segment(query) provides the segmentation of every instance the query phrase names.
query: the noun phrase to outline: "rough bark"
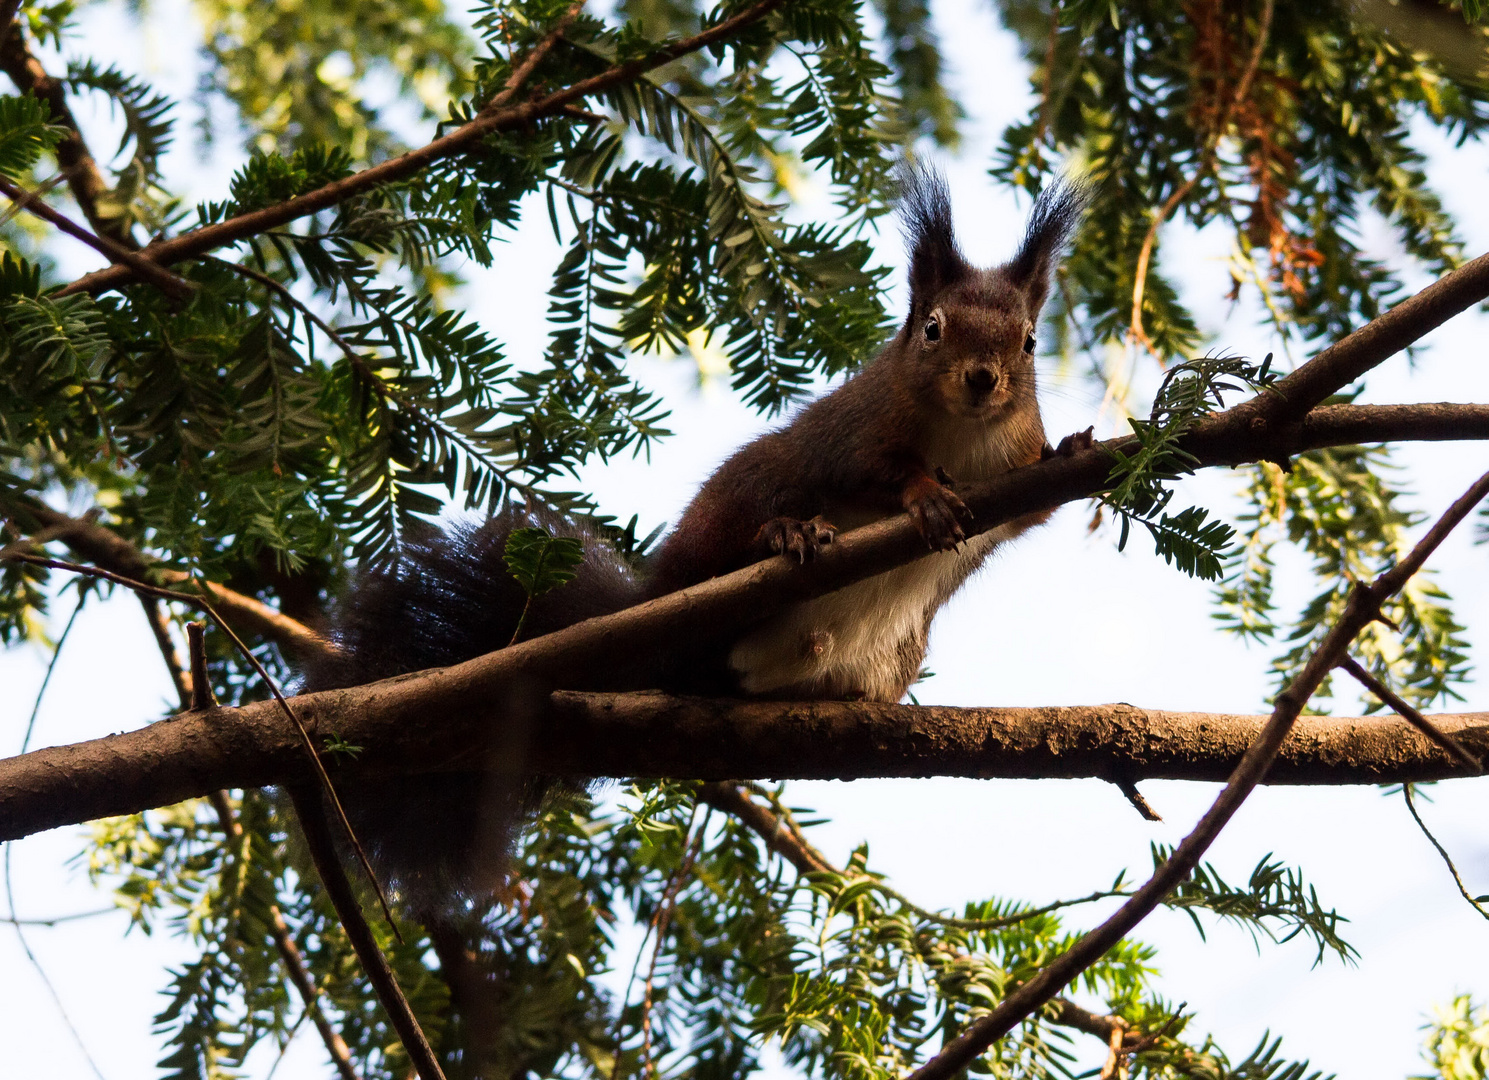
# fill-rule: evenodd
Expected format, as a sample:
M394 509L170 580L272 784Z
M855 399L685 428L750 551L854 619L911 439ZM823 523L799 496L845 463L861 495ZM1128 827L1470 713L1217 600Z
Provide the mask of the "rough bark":
M530 722L524 767L559 776L669 776L721 781L740 777L831 778L958 776L986 778L1225 779L1266 720L1263 716L1167 712L1122 704L1088 707L966 709L840 702L782 703L560 692L548 699L450 706L416 704L422 715L442 715L441 725L411 722L410 706L434 697L419 688L445 671L293 699L296 710L318 740L331 734L365 748L355 761L327 762L334 778L482 769L493 743L509 749L510 727L491 721L521 713ZM185 713L134 731L0 760L0 841L108 815L133 812L216 791L311 779L302 744L274 701L244 707ZM1399 717L1301 717L1264 782L1271 784L1367 784L1438 780L1471 772ZM1436 714L1433 721L1476 753L1489 753L1489 714Z

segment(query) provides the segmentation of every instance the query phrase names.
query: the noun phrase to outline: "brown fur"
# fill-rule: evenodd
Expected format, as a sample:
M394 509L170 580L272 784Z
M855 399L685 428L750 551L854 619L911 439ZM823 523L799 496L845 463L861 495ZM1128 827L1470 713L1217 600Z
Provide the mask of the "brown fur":
M965 542L961 525L968 513L946 480L982 481L1039 459L1046 443L1038 408L1033 354L1026 350L1047 294L1050 269L1081 208L1080 192L1065 187L1046 193L1032 216L1029 234L1012 262L989 270L971 267L956 249L944 187L934 173L912 173L906 201L912 245L910 313L897 335L861 372L799 413L790 423L740 449L705 483L656 557L648 592L655 596L725 573L780 551L805 563L836 530L850 529L899 512L908 512L935 555L786 610L746 634L727 654L728 675L745 693L796 698L851 697L895 702L919 674L931 617L997 546L1047 517L1032 515ZM719 673L706 671L699 682L705 685Z

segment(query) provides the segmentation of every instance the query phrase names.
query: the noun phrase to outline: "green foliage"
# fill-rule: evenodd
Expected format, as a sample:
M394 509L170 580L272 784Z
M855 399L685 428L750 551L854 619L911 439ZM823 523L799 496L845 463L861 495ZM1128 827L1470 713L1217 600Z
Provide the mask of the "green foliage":
M172 100L153 91L149 85L112 67L104 68L89 60L71 62L64 82L72 92L91 91L105 95L122 117L124 130L116 152L116 159L132 146L132 154L117 167L115 187L97 203L100 216L120 222L121 230L140 222L153 231L159 230L174 213L175 203L161 187L160 159L170 147L173 137Z
M1467 994L1454 997L1450 1005L1437 1009L1428 1030L1423 1053L1433 1070L1429 1077L1414 1077L1413 1080L1482 1080L1489 1075L1489 1014Z
M1310 452L1294 459L1288 471L1271 464L1252 466L1245 496L1249 507L1242 516L1243 541L1224 584L1217 592L1217 618L1228 630L1259 641L1273 641L1282 631L1274 618L1272 567L1276 542L1284 538L1311 560L1313 573L1323 588L1309 600L1284 639L1290 646L1273 664L1279 689L1293 677L1342 611L1353 583L1370 581L1410 551L1406 531L1422 517L1399 506L1406 493L1390 481L1390 454L1383 448L1341 447ZM1356 655L1372 672L1420 709L1438 700L1458 697L1453 687L1467 678L1469 661L1463 631L1447 605L1449 598L1424 570L1382 608L1388 623L1373 622L1354 642ZM1372 697L1365 698L1367 709L1383 707Z
M1259 367L1237 357L1207 357L1171 366L1156 395L1149 420L1129 420L1138 444L1134 451L1117 450L1103 502L1117 514L1120 523L1119 550L1125 548L1133 521L1142 523L1153 537L1156 552L1182 572L1208 580L1218 579L1234 529L1221 522L1207 520L1208 511L1194 506L1172 515L1165 511L1174 493L1168 484L1192 471L1197 459L1180 445L1185 434L1197 419L1223 405L1224 395L1245 389L1260 389L1274 382L1270 353Z
M1312 939L1318 949L1315 964L1322 962L1327 951L1335 953L1341 960L1352 961L1359 954L1339 936L1339 923L1347 921L1333 909L1322 906L1314 888L1305 884L1299 871L1285 866L1268 855L1258 862L1243 889L1227 884L1212 865L1202 864L1163 901L1165 906L1185 911L1192 919L1203 938L1204 928L1194 911L1205 910L1250 929L1254 939L1259 932L1279 943L1304 934ZM1154 844L1152 854L1155 870L1173 854L1170 849Z
M1361 214L1367 207L1387 220L1412 258L1439 274L1462 259L1453 226L1428 182L1412 123L1436 126L1451 138L1476 138L1489 120L1489 97L1480 81L1451 73L1427 51L1405 48L1345 7L1276 5L1254 77L1244 89L1239 80L1260 34L1260 3L1187 5L1161 0L1115 7L1102 0L1080 0L1055 7L1029 0L1008 0L1000 5L1032 68L1031 87L1041 102L1032 116L1008 126L991 173L1031 193L1050 181L1062 158L1075 157L1094 185L1094 201L1067 264L1065 279L1086 338L1099 342L1124 335L1130 325L1139 254L1157 209L1184 190L1170 220L1220 228L1234 236L1234 253L1222 288L1234 295L1254 287L1272 324L1285 337L1334 339L1380 313L1402 289L1401 275L1361 250ZM1200 332L1161 259L1161 241L1153 251L1141 304L1142 342L1160 359L1189 353Z
M412 101L424 118L441 119L448 96L461 86L474 46L466 32L438 0L318 0L265 7L247 0L195 0L192 6L204 29L206 63L200 93L204 99L223 98L239 113L246 143L258 152L289 151L321 144L343 147L358 162L384 158L401 149L401 140L367 88L382 79L395 84L401 101ZM202 135L213 138L213 128L204 124Z
M574 579L574 570L584 558L581 541L565 537L553 537L540 527L530 527L513 531L508 537L505 547L504 560L509 570L530 598L535 597Z
M10 178L24 177L45 151L49 152L66 133L66 128L48 122L49 108L45 102L33 97L2 96L0 100L0 174Z

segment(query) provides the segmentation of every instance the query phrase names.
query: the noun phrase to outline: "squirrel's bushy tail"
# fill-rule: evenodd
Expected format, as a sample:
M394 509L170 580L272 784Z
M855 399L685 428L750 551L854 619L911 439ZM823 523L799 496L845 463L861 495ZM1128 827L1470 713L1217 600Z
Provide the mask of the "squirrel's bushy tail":
M303 690L315 691L354 686L408 672L454 664L506 647L528 598L503 561L507 537L513 530L533 526L582 541L585 556L573 581L535 597L523 626L523 639L540 636L582 620L620 610L639 601L639 586L629 567L610 545L570 519L545 511L510 506L484 522L459 524L408 539L392 565L362 573L335 609L330 634L340 653L308 666ZM521 821L533 812L552 781L526 774L521 762L494 761L482 772L443 772L345 784L338 790L350 821L384 881L415 917L431 917L486 898L504 876L506 856ZM526 742L520 703L498 703L493 724L507 725L493 743L520 748ZM572 686L583 687L581 672Z

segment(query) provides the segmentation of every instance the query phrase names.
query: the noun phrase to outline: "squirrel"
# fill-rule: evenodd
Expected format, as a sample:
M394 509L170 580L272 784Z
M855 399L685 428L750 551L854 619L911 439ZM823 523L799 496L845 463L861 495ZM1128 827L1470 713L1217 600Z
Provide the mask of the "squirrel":
M801 411L789 424L750 443L727 460L703 486L655 557L646 595L658 596L780 553L805 563L842 531L903 511L909 514L933 555L791 608L747 632L728 650L725 683L746 694L798 699L841 698L897 702L920 675L931 618L997 545L1048 519L1049 512L1027 515L966 541L961 523L971 519L951 480L983 481L1050 455L1036 398L1035 332L1055 264L1085 207L1085 189L1067 181L1046 188L1034 205L1023 241L1010 262L987 270L971 266L957 247L945 180L927 168L908 170L900 208L911 254L909 315L887 347L857 374ZM1089 431L1062 442L1060 453L1090 445Z
M1035 330L1056 263L1085 206L1084 189L1066 181L1046 189L1034 204L1025 235L1011 261L987 270L970 265L957 246L946 184L937 172L923 167L906 170L901 210L910 253L908 318L875 359L785 425L738 450L707 480L639 578L611 547L570 520L539 509L507 508L484 524L434 532L406 544L395 566L366 574L338 608L332 635L343 654L307 673L305 690L331 689L471 658L507 645L526 597L502 562L505 537L514 529L535 524L581 540L586 555L575 580L535 599L524 629L528 638L691 585L779 553L805 564L840 531L907 511L932 553L921 560L792 607L725 643L706 645L605 689L660 688L803 699L826 698L898 701L919 676L933 615L999 544L1046 520L1048 513L1030 514L967 540L962 525L971 518L952 482L985 480L1050 455L1035 394ZM491 853L504 851L514 828L536 805L546 785L537 777L494 793L483 776L406 777L342 793L350 819L383 873L417 912L431 913L492 883ZM478 844L476 818L503 824ZM1089 432L1062 442L1062 451L1089 444ZM579 676L565 687L593 689Z

